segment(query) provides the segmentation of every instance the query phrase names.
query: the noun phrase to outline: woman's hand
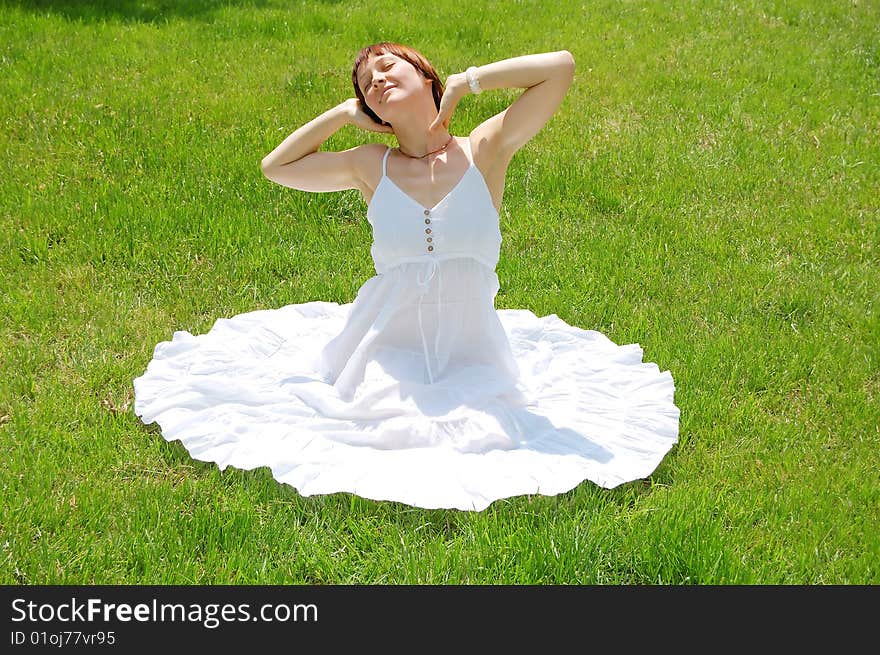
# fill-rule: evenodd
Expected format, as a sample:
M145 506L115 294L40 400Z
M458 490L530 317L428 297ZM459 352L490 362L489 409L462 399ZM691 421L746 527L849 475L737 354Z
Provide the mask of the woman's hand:
M353 97L344 102L345 109L351 123L362 129L368 131L386 133L394 133L393 127L377 123L369 116L364 112L360 101L357 97Z
M448 129L451 120L451 116L460 99L470 92L465 73L456 73L449 76L444 86L444 90L437 116L428 128L432 131L441 125L445 128Z

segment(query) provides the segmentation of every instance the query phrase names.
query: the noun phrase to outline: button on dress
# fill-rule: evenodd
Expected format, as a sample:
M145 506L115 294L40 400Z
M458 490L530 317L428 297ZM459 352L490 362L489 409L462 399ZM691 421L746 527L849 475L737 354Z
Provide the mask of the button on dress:
M278 481L292 486L303 496L343 492L425 508L451 508L480 511L499 499L526 494L557 495L588 480L607 489L651 474L678 439L679 409L675 404L672 374L643 359L639 344L617 345L600 332L571 326L554 314L540 317L525 309L494 309L499 280L495 272L502 241L498 214L466 137L465 148L470 164L456 185L434 207L423 207L387 177L388 148L382 160L382 176L366 211L373 234L371 254L377 273L365 281L350 304L314 301L221 318L202 336L179 330L156 346L145 373L134 380L135 412L146 424L157 422L166 441L180 440L193 458L245 470L267 466Z

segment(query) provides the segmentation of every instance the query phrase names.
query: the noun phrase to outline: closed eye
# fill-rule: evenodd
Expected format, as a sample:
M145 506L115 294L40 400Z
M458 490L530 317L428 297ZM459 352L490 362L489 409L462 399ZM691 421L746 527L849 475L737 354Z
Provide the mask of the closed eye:
M388 62L390 63L385 64L383 70L387 71L395 64L392 62ZM366 94L366 89L369 85L366 81L363 86L361 88L362 93Z

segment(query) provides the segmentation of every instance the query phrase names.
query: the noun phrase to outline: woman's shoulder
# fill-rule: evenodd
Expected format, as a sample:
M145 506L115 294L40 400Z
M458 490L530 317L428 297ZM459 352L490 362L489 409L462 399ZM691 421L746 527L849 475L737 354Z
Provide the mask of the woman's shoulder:
M367 205L382 176L382 159L391 147L381 143L360 144L354 148L358 154L355 159L356 173L358 180L358 187L367 203Z
M391 147L381 143L370 143L357 146L352 150L357 150L356 164L358 171L358 175L363 179L368 179L372 177L377 165L381 167L381 161L385 154Z

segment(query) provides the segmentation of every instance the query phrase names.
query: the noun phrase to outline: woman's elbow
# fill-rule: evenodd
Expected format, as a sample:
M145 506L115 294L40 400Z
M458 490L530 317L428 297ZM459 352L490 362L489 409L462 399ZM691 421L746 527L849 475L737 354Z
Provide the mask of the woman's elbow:
M573 70L575 66L575 61L573 56L571 52L567 50L563 50L559 52L559 53L564 63L568 66Z

